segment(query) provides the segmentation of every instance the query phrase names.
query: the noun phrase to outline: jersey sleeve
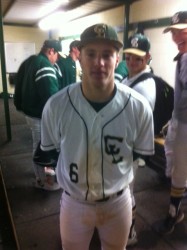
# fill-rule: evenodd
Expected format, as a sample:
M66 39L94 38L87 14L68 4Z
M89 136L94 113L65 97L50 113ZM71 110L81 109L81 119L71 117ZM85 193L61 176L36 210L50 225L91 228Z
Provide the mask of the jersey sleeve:
M41 102L44 105L51 96L59 91L59 82L55 68L52 65L44 63L41 66L41 68L37 70L35 77L35 81L36 85L38 91L37 92L40 96L39 95Z
M143 95L148 101L151 107L152 111L154 110L156 98L156 91L155 82L153 78L149 78L145 80L138 83L134 86L134 90L135 90L139 93Z
M175 105L174 103L175 109L174 107L176 118L185 123L187 122L187 73L186 75L187 69L187 53L186 53L182 55L181 60L182 61L178 62L178 67L180 62L180 66L178 70L176 79L175 88Z
M122 82L122 81L126 76L127 78L128 73L128 69L127 68L126 63L124 60L122 61L118 64L118 66L115 70L115 76L114 74L115 80L115 82Z
M141 112L141 116L139 120L137 120L137 131L138 131L136 139L134 145L134 152L135 152L142 155L153 155L154 153L154 131L153 116L151 108L147 100L144 100L144 104L142 109ZM144 99L146 98L141 97Z

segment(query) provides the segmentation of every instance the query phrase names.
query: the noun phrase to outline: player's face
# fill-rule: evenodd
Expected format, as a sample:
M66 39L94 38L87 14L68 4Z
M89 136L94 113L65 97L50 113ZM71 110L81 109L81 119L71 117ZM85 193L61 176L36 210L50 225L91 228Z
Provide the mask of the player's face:
M49 54L49 57L48 57L52 65L53 64L54 65L58 59L58 54L59 56L58 51L57 53L54 49L50 49L49 52L48 56Z
M77 47L74 47L73 50L74 54L77 60L78 58L79 60L80 52Z
M187 29L183 29L181 30L177 29L173 29L171 30L173 42L174 41L176 44L180 53L184 53L187 52Z
M117 51L112 45L105 42L94 42L96 43L91 43L84 46L81 50L80 57L80 61L82 69L83 74L83 78L82 78L84 87L87 84L87 88L104 90L105 89L106 89L110 86L114 87L114 71L119 59L118 53Z
M145 56L141 57L130 53L126 53L125 56L126 63L129 71L129 75L130 77L134 76L138 74L145 69L149 58L151 57L147 54Z

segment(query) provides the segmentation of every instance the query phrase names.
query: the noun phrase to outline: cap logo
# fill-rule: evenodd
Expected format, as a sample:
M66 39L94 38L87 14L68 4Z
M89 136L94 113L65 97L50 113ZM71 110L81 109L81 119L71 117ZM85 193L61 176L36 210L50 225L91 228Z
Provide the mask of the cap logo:
M133 47L138 48L138 38L133 38L131 41L132 48Z
M94 27L94 31L97 35L97 37L105 38L103 37L105 37L106 29L106 25L97 25Z
M179 15L178 17L179 13L176 13L172 18L172 23L174 24L179 22Z

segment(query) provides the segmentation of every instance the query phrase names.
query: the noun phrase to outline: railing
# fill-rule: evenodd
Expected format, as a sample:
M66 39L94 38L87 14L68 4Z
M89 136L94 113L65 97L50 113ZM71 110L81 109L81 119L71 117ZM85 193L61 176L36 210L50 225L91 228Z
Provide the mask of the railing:
M0 247L3 246L3 249L13 249L20 250L20 246L18 240L16 231L12 215L11 208L9 202L8 197L2 172L1 165L0 166Z

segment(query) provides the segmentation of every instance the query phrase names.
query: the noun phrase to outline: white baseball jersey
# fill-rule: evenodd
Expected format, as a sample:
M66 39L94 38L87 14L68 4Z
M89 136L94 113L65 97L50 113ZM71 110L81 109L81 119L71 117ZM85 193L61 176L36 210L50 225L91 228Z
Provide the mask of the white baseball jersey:
M147 79L139 82L132 88L135 90L139 93L143 95L148 101L152 109L153 110L154 110L156 98L156 90L155 81L153 78L149 78ZM146 73L150 73L151 71L150 67L147 65L146 69L139 73L133 77L129 79L128 77L123 80L122 83L128 86L129 86L137 79L143 74Z
M77 83L69 86L56 94L49 99L44 109L42 118L41 141L41 147L43 151L51 150L55 148L60 151L57 167L57 179L62 188L75 198L81 200L95 201L112 195L125 188L133 180L133 151L145 155L150 155L154 153L154 136L152 111L146 99L135 91L122 84L116 84L117 88L116 94L111 101L97 113L82 94L81 83Z

